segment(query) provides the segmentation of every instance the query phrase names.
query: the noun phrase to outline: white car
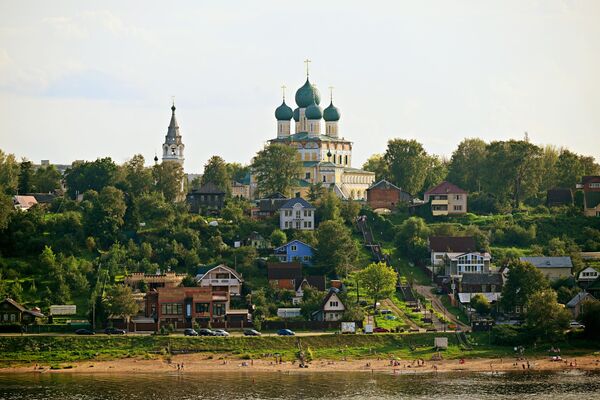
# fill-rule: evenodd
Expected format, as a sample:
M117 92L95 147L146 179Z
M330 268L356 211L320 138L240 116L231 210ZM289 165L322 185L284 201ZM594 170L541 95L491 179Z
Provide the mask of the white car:
M215 336L222 336L224 337L229 336L229 333L226 331L222 329L213 329Z
M572 321L570 324L570 328L575 329L584 329L585 327L584 325L576 321Z

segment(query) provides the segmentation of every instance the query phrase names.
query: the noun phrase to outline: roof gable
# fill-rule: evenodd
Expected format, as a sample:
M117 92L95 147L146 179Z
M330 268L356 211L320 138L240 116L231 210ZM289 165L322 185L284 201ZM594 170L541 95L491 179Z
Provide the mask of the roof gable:
M455 237L449 236L429 236L429 246L432 252L438 252L468 253L476 251L476 243L474 237L470 236Z
M588 300L592 300L596 299L589 293L585 292L580 292L571 299L566 305L568 308L572 308L577 306L581 302L590 299Z
M220 264L216 266L207 270L202 276L199 280L200 281L204 279L207 275L213 271L221 269L230 273L240 282L242 282L243 281L240 275L236 271L229 267L224 264Z
M308 209L314 209L316 208L302 198L300 197L294 197L283 204L280 208L281 209L292 209L298 204L302 206L303 208Z
M300 246L309 248L313 250L315 249L311 246L297 239L295 239L275 249L275 252L279 252L283 250L286 250L287 248L288 247L295 244L296 245L300 245Z
M449 182L444 181L439 184L431 188L425 192L425 195L438 194L467 194L468 192Z
M384 179L383 179L376 183L375 183L370 187L366 190L378 189L387 190L394 190L401 191L403 190L390 182Z

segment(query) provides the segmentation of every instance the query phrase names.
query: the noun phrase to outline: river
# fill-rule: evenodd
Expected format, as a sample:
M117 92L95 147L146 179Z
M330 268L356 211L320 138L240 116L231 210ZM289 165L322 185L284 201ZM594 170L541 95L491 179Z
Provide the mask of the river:
M458 373L395 376L381 373L372 375L368 373L320 373L302 372L290 374L276 373L224 373L128 375L96 374L0 374L0 400L42 399L47 400L90 400L153 399L176 400L206 399L217 400L256 399L376 399L380 400L397 399L552 399L575 399L579 400L600 399L600 374L575 371L562 373L531 372L523 373L509 373L493 376L483 373Z

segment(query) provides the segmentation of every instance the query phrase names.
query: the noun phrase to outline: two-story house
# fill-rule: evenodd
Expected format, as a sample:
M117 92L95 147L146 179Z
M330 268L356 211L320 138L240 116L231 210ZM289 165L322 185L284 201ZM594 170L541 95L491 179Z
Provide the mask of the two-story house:
M546 278L551 281L558 280L558 279L570 277L572 273L572 259L568 256L556 257L534 256L532 257L520 257L520 261L530 263L536 267L539 271L543 273Z
M197 213L216 214L224 207L226 191L209 182L197 189L192 191L186 195L186 201L192 213Z
M471 236L452 237L454 236L431 236L428 238L428 242L430 253L430 263L434 266L440 266L444 265L446 255L457 256L467 253L476 251L476 240Z
M445 181L425 191L424 198L425 203L430 203L433 216L452 215L465 214L467 211L467 200L468 192L449 182Z
M170 271L163 273L159 271L155 274L149 274L141 272L135 272L128 275L124 278L124 283L135 291L141 289L145 285L147 289L154 289L160 287L175 287L180 286L186 274L180 274Z
M451 253L446 253L444 258L445 270L445 275L449 275L452 277L459 277L466 273L471 273L482 274L490 272L491 262L491 255L486 252L470 252L461 254Z
M195 278L199 287L209 287L212 291L223 292L227 292L232 297L241 295L241 291L243 280L241 274L223 264L213 267L204 267L199 269Z
M292 262L288 263L267 263L267 275L269 283L272 287L279 289L294 290L302 280L302 264L298 262Z
M600 176L583 176L581 183L577 185L577 189L582 189L584 194L584 216L600 216Z
M339 296L339 290L334 288L330 288L322 303L318 311L313 312L311 316L313 320L320 321L340 321L346 309L344 304Z
M274 254L281 262L285 263L296 262L300 262L306 264L311 264L315 249L309 245L299 240L293 240L279 247L274 250Z
M314 220L316 208L300 197L296 197L289 200L279 208L280 222L280 229L314 230Z

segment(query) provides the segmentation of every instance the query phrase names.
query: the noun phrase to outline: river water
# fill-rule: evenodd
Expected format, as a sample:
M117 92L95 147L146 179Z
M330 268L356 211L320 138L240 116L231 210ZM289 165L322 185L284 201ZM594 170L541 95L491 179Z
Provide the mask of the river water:
M306 372L289 374L277 373L222 373L182 374L122 375L101 374L91 375L62 373L58 374L0 374L0 400L38 399L51 400L90 400L153 399L176 400L206 399L217 400L256 399L376 399L380 400L397 399L552 399L575 399L579 400L600 399L600 374L574 371L566 373L547 373L543 372L511 373L493 376L483 373L439 374L395 376L381 373L372 375L368 373L322 373Z

